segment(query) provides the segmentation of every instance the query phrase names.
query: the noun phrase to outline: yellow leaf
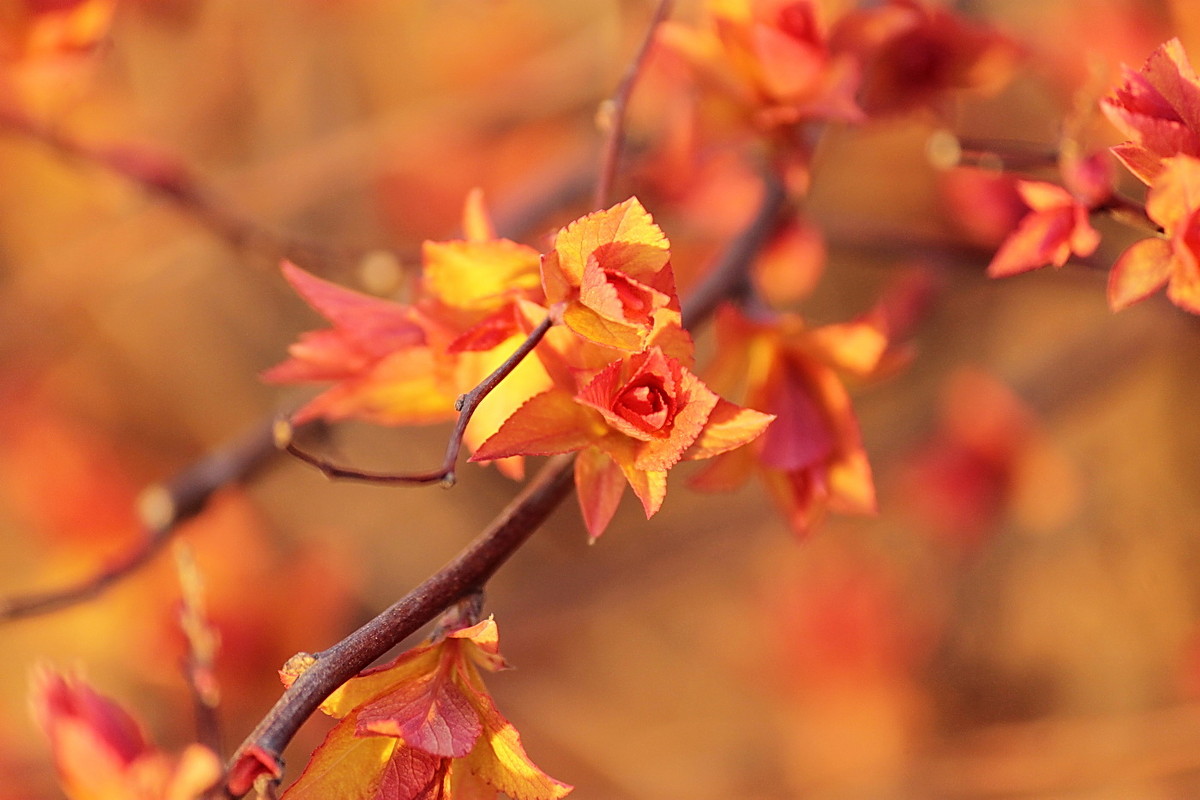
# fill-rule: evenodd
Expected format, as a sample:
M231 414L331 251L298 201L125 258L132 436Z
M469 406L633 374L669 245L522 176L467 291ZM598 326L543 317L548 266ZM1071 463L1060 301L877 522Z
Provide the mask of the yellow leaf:
M557 258L557 266L572 286L580 286L586 262L601 245L618 243L641 244L661 252L657 269L650 270L656 272L667 264L669 243L650 215L636 198L630 198L606 210L595 212L569 224L557 234L554 247ZM634 271L624 270L637 278L652 261ZM562 298L551 298L552 303Z
M398 745L398 740L384 736L359 737L355 735L357 720L355 714L342 719L329 733L317 749L297 781L284 794L282 800L372 800L377 797L377 791L382 775Z
M1182 155L1163 160L1164 169L1154 180L1147 197L1146 209L1149 216L1170 232L1200 207L1200 160L1187 156Z
M834 366L861 375L869 374L877 365L887 346L887 338L877 325L865 320L821 326L811 331L810 341L827 361Z
M557 800L567 795L573 787L552 778L537 767L526 754L521 744L518 732L498 711L491 698L479 692L471 697L483 725L483 731L474 750L460 762L470 771L515 800Z
M637 351L643 349L648 331L639 326L627 325L602 317L594 310L578 303L573 303L564 310L563 321L572 331L590 341L606 346L628 351Z
M423 246L424 274L425 287L429 293L448 305L469 310L491 310L497 308L515 293L533 291L539 287L539 254L529 247L502 239L485 241L425 242Z

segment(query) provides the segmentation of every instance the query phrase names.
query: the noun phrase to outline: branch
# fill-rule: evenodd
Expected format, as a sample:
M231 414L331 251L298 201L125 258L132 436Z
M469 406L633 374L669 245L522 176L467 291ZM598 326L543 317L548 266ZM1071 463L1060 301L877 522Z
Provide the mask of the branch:
M670 13L673 0L660 0L641 44L633 60L628 66L613 97L602 105L601 112L607 131L599 175L594 193L593 208L600 209L607 207L618 166L625 133L625 122L629 101L637 81L643 69L654 41L657 29Z
M137 546L100 572L68 587L0 600L0 623L48 613L72 606L95 597L115 583L148 562L161 550L181 523L195 516L205 508L212 495L224 485L246 482L275 455L272 419L198 461L167 481L149 487L143 491L138 504L143 526L143 539Z
M231 796L241 796L251 789L257 776L267 774L278 777L282 774L281 752L303 723L335 689L433 619L452 604L481 589L500 566L523 544L549 515L571 492L573 455L553 456L535 477L472 543L446 566L366 624L329 649L315 655L313 664L297 678L241 745L229 763L226 785ZM719 301L744 285L747 266L766 241L786 207L786 196L781 185L768 182L760 208L746 230L734 240L708 277L684 305L684 320L692 327L712 315Z
M1164 229L1149 217L1144 204L1135 201L1122 195L1114 193L1110 198L1100 205L1092 209L1093 213L1106 213L1112 218L1133 228L1159 235L1164 234Z
M164 198L234 247L258 251L275 262L283 258L302 263L358 263L374 251L364 248L333 248L315 241L280 235L229 210L229 204L214 197L213 193L201 184L187 167L174 156L143 144L97 146L81 141L50 127L14 108L0 106L0 128L37 142L62 156L99 167L136 185L146 192Z
M711 316L722 301L744 297L750 291L748 264L772 235L788 209L786 189L783 184L769 174L765 180L764 193L757 212L745 229L729 246L719 261L706 274L704 280L696 286L683 306L683 326L689 329Z
M331 692L457 601L481 589L488 579L529 537L571 491L573 456L558 456L551 459L490 525L457 557L386 610L329 649L315 655L315 663L295 680L238 750L230 764L227 785L232 794L239 797L250 789L256 776L265 772L277 776L282 773L279 755L301 725Z
M293 427L284 420L276 428L276 444L300 460L313 466L332 479L347 479L375 483L412 486L439 483L448 488L456 483L455 469L467 426L477 408L486 396L529 355L553 324L552 318L547 315L507 359L470 392L459 396L454 406L459 415L449 440L442 465L434 470L420 473L398 474L379 473L338 466L305 451L293 442Z
M1019 172L1054 168L1058 166L1060 154L1056 148L1040 144L1017 140L961 137L947 130L939 130L930 136L926 146L928 159L933 165L941 169L963 166L977 167L1000 172Z

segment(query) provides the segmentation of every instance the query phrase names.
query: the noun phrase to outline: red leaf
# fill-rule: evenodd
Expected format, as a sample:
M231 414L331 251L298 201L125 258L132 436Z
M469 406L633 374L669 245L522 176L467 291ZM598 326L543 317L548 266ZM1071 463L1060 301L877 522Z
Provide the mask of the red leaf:
M437 756L460 757L470 752L481 730L481 725L465 695L444 670L419 676L359 708L356 731L357 735L378 734L391 736L404 740L406 744Z

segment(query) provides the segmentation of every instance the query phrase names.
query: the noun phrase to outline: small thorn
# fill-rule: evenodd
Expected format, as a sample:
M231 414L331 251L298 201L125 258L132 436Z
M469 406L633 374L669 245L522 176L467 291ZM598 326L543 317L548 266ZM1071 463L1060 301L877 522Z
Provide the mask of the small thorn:
M455 411L460 412L462 411L466 403L468 395L464 394L459 395L454 404Z

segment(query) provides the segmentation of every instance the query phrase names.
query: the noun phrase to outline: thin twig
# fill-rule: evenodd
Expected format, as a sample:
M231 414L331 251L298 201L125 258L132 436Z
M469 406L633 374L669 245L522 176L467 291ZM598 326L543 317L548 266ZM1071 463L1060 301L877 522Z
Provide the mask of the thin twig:
M958 157L957 166L974 166L1001 171L1021 171L1054 168L1058 166L1060 154L1056 148L1040 144L1016 140L956 137L958 148Z
M455 469L468 423L481 402L507 376L530 354L554 323L548 315L531 332L506 360L473 389L458 398L454 406L459 414L448 443L443 463L437 469L421 473L395 474L372 472L335 465L298 447L292 440L290 425L285 422L276 429L277 444L290 454L318 469L329 478L344 479L383 484L412 486L439 483L448 488L456 483Z
M625 120L632 92L648 58L659 26L669 15L672 4L671 0L660 0L646 33L634 58L628 66L613 97L603 105L604 118L607 128L599 174L594 193L593 208L600 209L607 207L618 167L625 134Z
M769 175L765 181L763 198L753 219L727 249L720 260L708 271L703 281L694 288L683 308L683 326L690 329L711 316L721 302L743 296L750 288L747 263L766 243L782 220L788 208L786 189L781 182Z
M139 499L139 512L143 526L143 537L139 544L101 571L66 588L0 599L0 623L57 611L93 598L152 559L169 540L180 524L198 514L217 490L225 486L247 481L275 455L272 419L198 461L167 481L148 487Z
M1145 205L1124 196L1114 193L1101 205L1093 209L1093 213L1105 213L1117 221L1134 228L1160 235L1164 233L1164 229L1148 216Z
M479 589L532 534L549 515L571 492L573 455L552 457L515 499L456 558L385 611L329 649L315 655L315 663L292 684L241 745L228 765L227 789L231 796L245 795L260 774L282 775L281 753L301 725L336 688L413 633L436 618L446 608ZM710 316L722 298L739 290L750 261L767 240L786 207L787 198L781 186L771 183L766 188L759 210L743 234L736 238L714 267L709 277L684 304L684 318L691 327Z

